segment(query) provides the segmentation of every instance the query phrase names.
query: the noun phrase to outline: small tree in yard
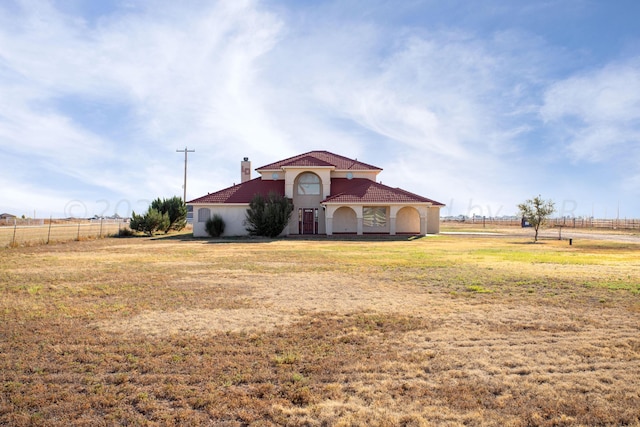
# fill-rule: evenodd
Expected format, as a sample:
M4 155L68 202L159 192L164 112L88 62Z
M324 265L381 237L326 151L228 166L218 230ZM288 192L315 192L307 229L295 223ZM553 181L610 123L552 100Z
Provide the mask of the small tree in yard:
M290 218L293 208L291 200L283 196L274 193L270 193L265 197L257 193L250 203L249 208L246 213L245 226L250 235L270 237L276 237L282 233Z
M170 222L161 230L167 233L171 230L179 231L186 227L187 208L182 198L175 196L169 199L162 199L158 198L151 203L151 208L152 208L161 213L167 213Z
M157 210L153 208L149 208L147 212L143 215L138 215L133 211L129 226L132 230L146 233L147 235L151 236L158 231L165 231L170 225L169 215L166 213L161 213Z
M555 211L554 202L551 200L543 200L539 194L538 196L527 200L523 203L519 204L518 208L523 218L531 224L535 231L534 242L537 242L539 229L541 225L543 225L551 214Z

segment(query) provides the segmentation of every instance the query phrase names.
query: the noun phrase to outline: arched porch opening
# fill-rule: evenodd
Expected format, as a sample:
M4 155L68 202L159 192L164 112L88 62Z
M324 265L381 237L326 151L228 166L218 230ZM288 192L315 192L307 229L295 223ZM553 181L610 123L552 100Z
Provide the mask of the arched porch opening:
M344 206L339 208L334 212L333 217L333 233L338 234L357 234L357 215L355 211L351 208L347 206Z
M418 210L413 207L408 206L402 208L397 212L396 219L396 234L420 234L421 228L420 214Z

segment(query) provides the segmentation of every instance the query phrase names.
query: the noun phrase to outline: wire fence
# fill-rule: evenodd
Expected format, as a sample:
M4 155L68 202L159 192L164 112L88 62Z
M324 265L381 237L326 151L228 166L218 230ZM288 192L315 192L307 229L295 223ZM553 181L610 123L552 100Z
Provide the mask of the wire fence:
M121 220L111 220L104 219L100 220L76 221L57 223L52 221L36 220L42 223L34 225L24 225L17 220L11 225L4 225L0 226L0 247L29 246L27 245L48 244L54 242L77 240L84 240L120 234L120 230L128 227L128 222Z
M601 229L640 230L640 219L606 219L584 218L552 218L547 220L546 227L563 227L593 229ZM468 218L444 218L440 220L444 223L459 223L479 225L484 227L488 226L503 227L522 227L522 219L512 218L497 218L476 216Z

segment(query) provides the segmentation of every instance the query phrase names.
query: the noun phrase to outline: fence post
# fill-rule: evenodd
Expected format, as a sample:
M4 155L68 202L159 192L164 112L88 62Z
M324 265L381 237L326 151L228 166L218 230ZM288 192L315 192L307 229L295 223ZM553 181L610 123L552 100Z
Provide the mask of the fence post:
M80 241L80 223L78 222L77 238L77 241Z
M103 224L104 218L101 218L100 227L99 236L97 237L101 238L102 236Z
M50 242L50 238L52 222L52 216L50 216L50 222L48 230L48 233L47 244L51 243Z
M11 245L12 247L15 246L16 233L17 225L17 221L14 217L14 229L12 241Z

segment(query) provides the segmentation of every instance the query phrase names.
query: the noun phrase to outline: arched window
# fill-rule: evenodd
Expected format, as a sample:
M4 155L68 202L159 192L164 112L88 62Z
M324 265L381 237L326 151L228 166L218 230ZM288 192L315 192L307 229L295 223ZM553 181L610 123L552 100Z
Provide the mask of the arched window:
M307 172L299 176L298 181L298 195L320 195L320 180L318 176L312 173Z
M198 221L199 223L203 223L207 221L210 217L211 216L210 209L208 208L200 208L198 211Z

